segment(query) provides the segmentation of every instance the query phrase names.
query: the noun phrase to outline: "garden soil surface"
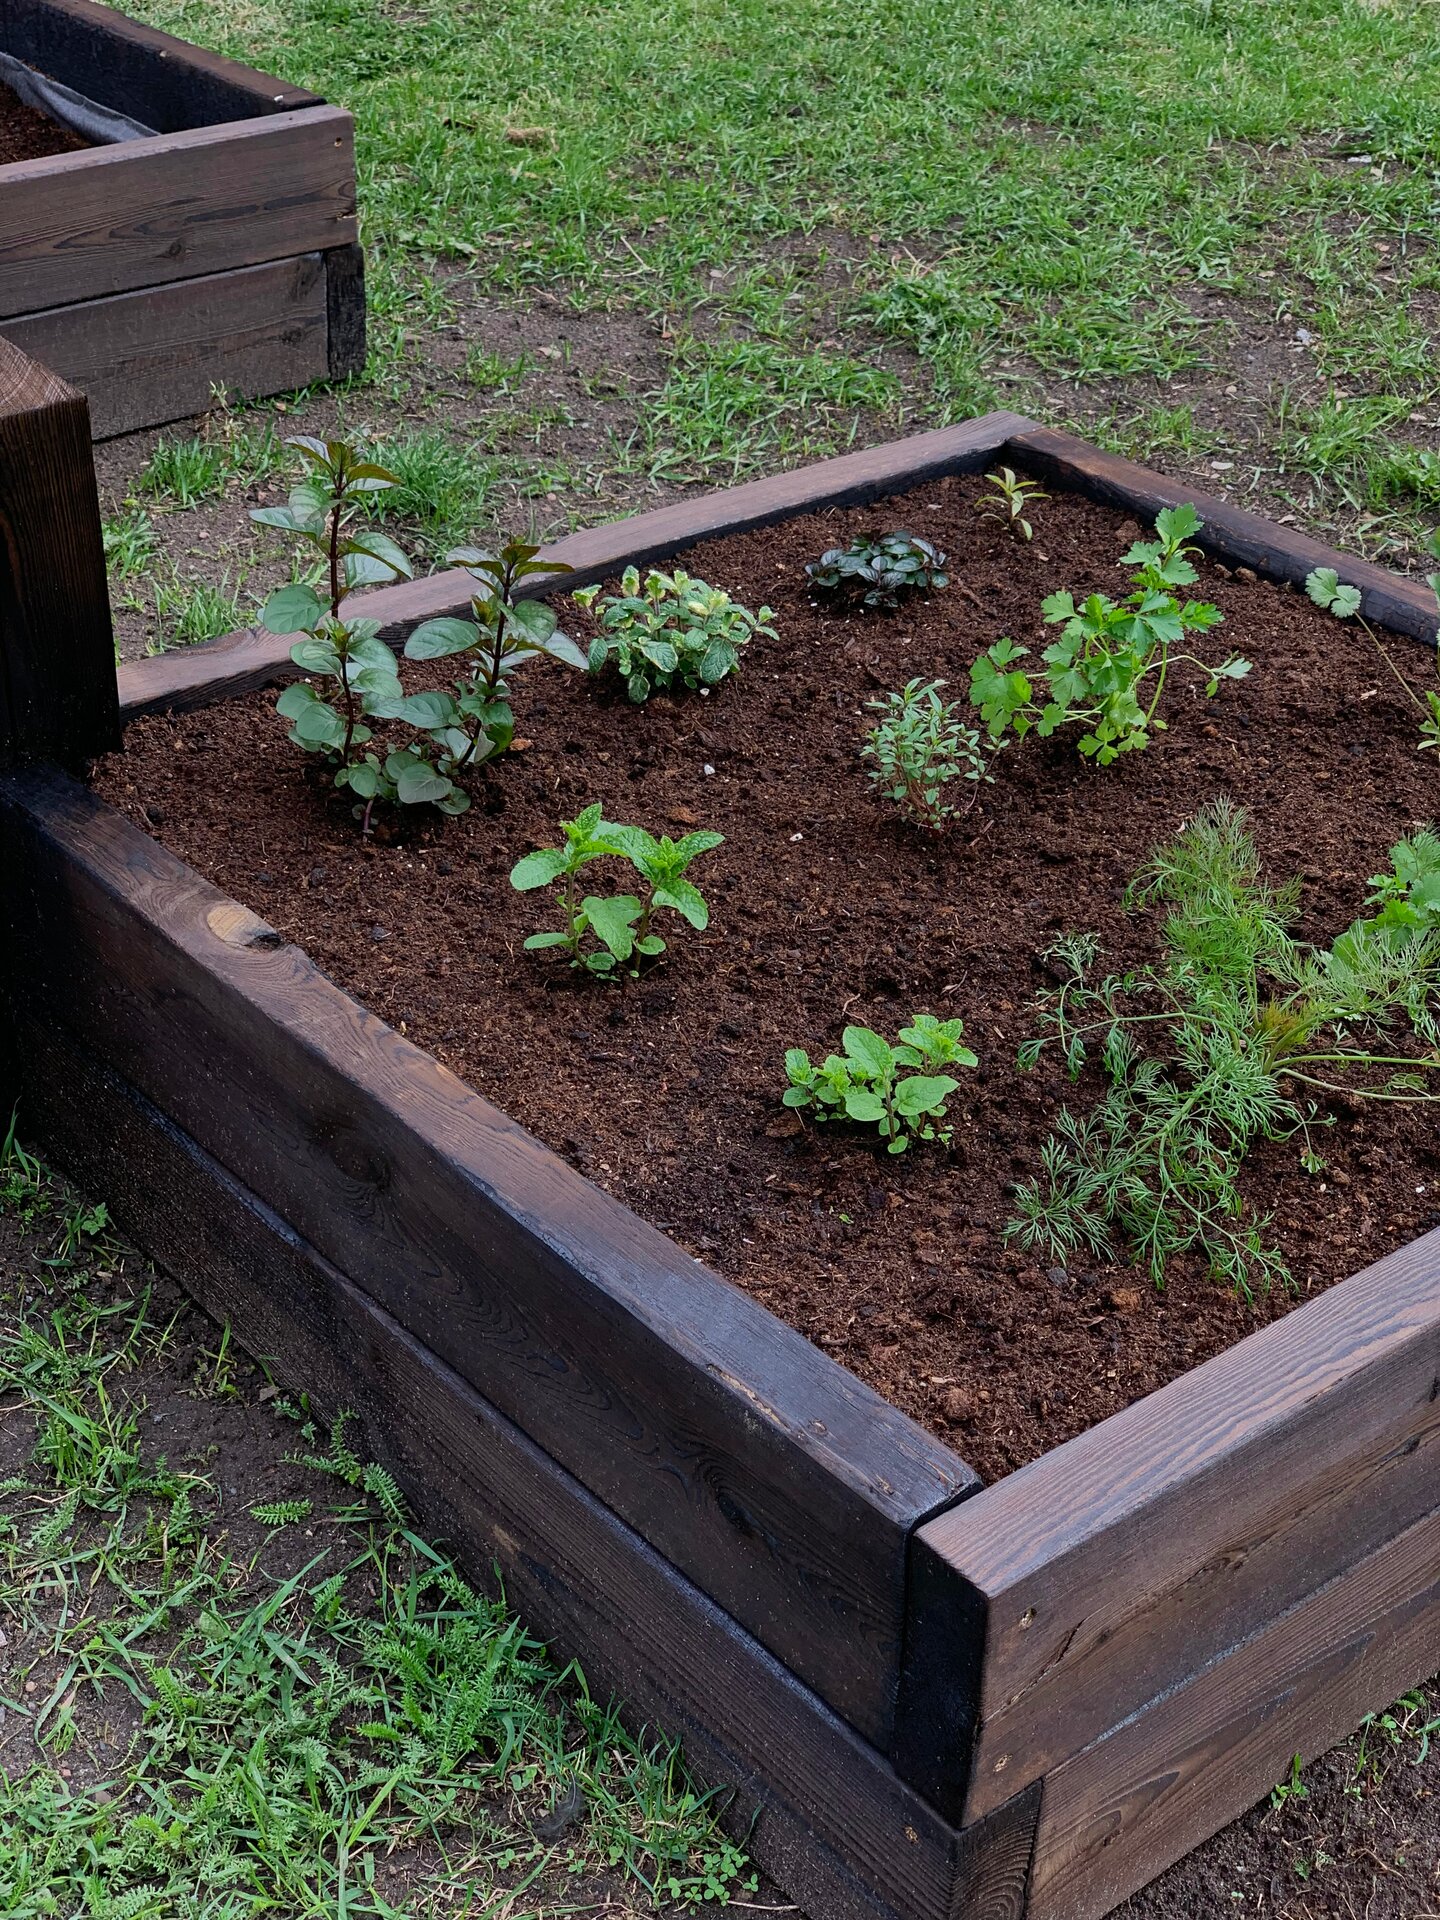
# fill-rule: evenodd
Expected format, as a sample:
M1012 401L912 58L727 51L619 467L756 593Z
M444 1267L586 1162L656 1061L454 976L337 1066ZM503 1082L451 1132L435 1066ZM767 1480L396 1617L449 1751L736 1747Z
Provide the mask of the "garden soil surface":
M92 143L25 103L8 87L0 82L0 165L83 150Z
M1008 748L973 810L935 838L907 825L870 789L859 756L874 697L917 676L943 678L961 699L973 657L1004 632L1036 653L1049 639L1039 608L1051 590L1124 592L1120 555L1143 530L1131 519L1073 495L1041 502L1031 546L975 511L980 481L956 477L877 507L828 511L704 545L680 562L748 604L773 606L779 637L750 646L741 675L714 692L629 705L620 689L543 661L522 669L512 691L523 748L477 782L474 810L457 820L409 819L362 846L348 807L286 741L272 690L182 716L140 719L94 777L98 792L310 953L323 970L564 1155L997 1478L1150 1391L1440 1222L1440 1146L1428 1108L1331 1099L1322 1175L1302 1172L1297 1140L1262 1145L1242 1182L1290 1265L1295 1285L1247 1303L1188 1261L1173 1262L1162 1291L1131 1265L1037 1257L1005 1244L1014 1183L1038 1172L1042 1145L1066 1102L1087 1111L1102 1090L1094 1071L1071 1087L1053 1058L1023 1076L1014 1061L1052 978L1041 956L1060 933L1094 929L1117 969L1157 957L1156 916L1126 916L1121 893L1146 855L1216 795L1245 804L1270 874L1304 879L1299 935L1325 944L1357 916L1393 842L1437 813L1435 763L1417 753L1415 714L1366 636L1287 590L1202 561L1199 589L1227 614L1206 650L1243 652L1255 671L1207 702L1198 670L1172 670L1155 744L1103 770L1079 759L1072 735ZM691 869L713 907L707 933L676 927L664 962L621 988L580 977L522 941L557 921L546 897L511 890L509 867L592 801L655 832L716 827L727 842ZM803 1122L780 1106L788 1046L823 1055L851 1022L893 1033L917 1011L962 1017L981 1062L951 1102L955 1141L892 1158L856 1129ZM901 526L940 542L952 559L950 588L894 614L839 615L811 605L803 564L858 532ZM1399 639L1391 645L1417 685L1431 672L1425 652ZM620 863L592 870L598 891L626 890ZM590 621L566 601L561 622L583 640ZM436 683L434 668L407 670L411 687Z

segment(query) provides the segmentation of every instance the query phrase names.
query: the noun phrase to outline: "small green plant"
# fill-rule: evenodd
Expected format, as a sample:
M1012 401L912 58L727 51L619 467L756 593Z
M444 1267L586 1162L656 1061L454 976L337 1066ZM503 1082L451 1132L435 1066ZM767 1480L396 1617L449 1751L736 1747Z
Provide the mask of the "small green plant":
M1232 655L1215 667L1176 651L1188 633L1209 631L1224 619L1212 603L1178 599L1173 592L1198 578L1189 556L1199 550L1186 543L1202 524L1192 505L1163 510L1156 519L1157 542L1136 542L1120 562L1134 567L1134 591L1119 603L1097 593L1077 604L1069 591L1050 595L1041 607L1045 623L1062 627L1061 637L1042 653L1048 699L1038 703L1032 679L1016 664L1029 654L1006 636L973 662L970 695L993 741L1035 730L1043 738L1070 724L1083 726L1078 751L1102 765L1148 744L1152 733L1166 726L1156 713L1171 665L1183 659L1208 675L1207 698L1214 695L1221 681L1238 679L1250 671L1249 662Z
M972 806L982 783L994 783L977 731L961 724L959 704L942 700L939 690L946 682L914 679L902 690L868 702L869 709L881 715L861 751L870 764L868 770L872 785L910 819L932 831L940 831L949 817ZM974 784L965 808L958 809L945 798L950 783L961 777Z
M782 1098L787 1107L812 1111L818 1122L839 1118L877 1127L891 1154L904 1153L913 1138L950 1144L953 1129L944 1124L947 1102L961 1084L939 1068L977 1066L977 1056L962 1044L963 1024L959 1019L943 1021L922 1012L900 1031L898 1045L893 1046L872 1029L847 1025L842 1034L843 1055L831 1054L817 1067L803 1049L789 1049L784 1057L789 1085Z
M1341 582L1336 569L1325 567L1312 570L1305 581L1307 594L1314 603L1341 620L1353 618L1369 638L1408 700L1420 716L1419 730L1421 750L1440 749L1440 691L1426 689L1422 698L1402 672L1390 652L1361 612L1362 594L1353 584ZM1440 573L1428 575L1428 582L1440 604ZM1431 535L1429 550L1440 558L1440 528ZM1436 666L1440 671L1440 647L1436 647Z
M858 604L866 610L896 609L904 597L943 588L948 584L945 555L932 543L902 530L883 534L859 535L847 548L828 549L817 562L807 564L806 572L815 591L842 604Z
M1062 984L1041 1006L1042 1033L1021 1049L1019 1065L1032 1068L1048 1047L1057 1047L1073 1080L1096 1050L1109 1089L1091 1115L1064 1113L1042 1153L1042 1175L1020 1186L1009 1238L1062 1260L1082 1247L1110 1259L1119 1234L1161 1286L1169 1260L1191 1249L1243 1294L1288 1278L1282 1256L1268 1242L1269 1220L1251 1218L1236 1183L1253 1142L1300 1137L1304 1170L1324 1170L1313 1140L1316 1093L1363 1099L1431 1101L1440 1035L1431 1002L1440 983L1440 917L1429 904L1440 891L1440 840L1427 832L1395 847L1392 873L1372 882L1381 913L1353 924L1326 949L1301 944L1289 932L1300 902L1297 883L1276 888L1265 882L1244 812L1220 800L1205 809L1135 877L1126 904L1167 906L1160 963L1124 975L1092 979L1099 943L1093 935L1066 936L1045 955ZM1380 1034L1403 1013L1427 1051L1378 1053L1354 1042L1357 1034Z
M405 644L405 656L413 660L464 657L471 670L454 684L454 694L440 690L412 695L407 710L413 718L424 708L431 714L430 738L441 749L440 769L453 777L503 754L513 742L515 727L506 675L527 660L543 654L584 670L587 656L558 626L555 610L546 601L514 596L519 581L534 575L555 575L572 571L562 563L537 561L538 547L513 540L495 553L468 547L451 550L446 561L464 568L479 589L471 598L471 620L444 616L417 625Z
M708 926L709 910L702 894L686 876L696 857L723 844L722 835L708 830L694 830L677 843L665 835L657 839L638 827L604 821L600 804L596 802L572 822L561 822L565 843L562 847L540 849L522 858L511 871L511 883L519 892L557 886L565 927L529 936L524 943L527 950L566 949L571 965L599 976L611 977L665 951L666 943L653 929L654 915L662 909L672 911L699 931ZM626 859L645 884L644 897L633 893L577 898L576 875L593 863L606 858Z
M179 441L160 439L140 475L138 483L141 492L152 497L171 500L182 510L188 510L224 490L230 470L230 459L223 444L193 436Z
M365 510L376 520L407 522L421 531L427 552L437 552L460 539L481 519L494 480L494 467L483 459L474 447L463 447L436 429L424 429L381 444L376 456L394 479L394 486L369 496Z
M307 1498L293 1498L278 1501L253 1505L250 1510L251 1516L260 1524L270 1529L278 1529L288 1525L299 1524L309 1517L313 1509L313 1502Z
M599 675L613 659L633 703L644 703L656 689L671 689L677 681L705 693L737 670L743 650L756 636L775 638L772 609L763 605L756 614L733 600L727 593L677 570L672 576L651 570L642 583L638 570L632 566L623 573L620 594L601 597L599 587L582 588L572 597L587 611L598 604L600 632L592 642L588 658L589 671Z
M171 580L157 581L155 589L155 615L160 631L150 651L157 653L166 651L173 647L195 645L239 629L247 624L247 610L229 590L228 579L216 586L196 581L187 581L177 574Z
M158 543L154 525L148 513L141 507L127 503L123 510L102 523L103 550L107 568L116 579L127 579L143 572L154 558Z
M992 491L981 495L976 504L978 512L1002 522L1011 533L1028 543L1033 540L1033 525L1028 515L1033 509L1033 502L1050 497L1034 482L1019 478L1013 469L1003 465L998 472L988 473L985 478Z
M468 808L469 796L416 747L408 744L384 756L368 750L374 719L400 721L429 731L435 715L431 695L404 696L394 653L380 638L377 621L345 618L342 607L351 590L410 576L410 563L391 539L377 528L356 525L356 516L371 495L394 484L393 477L345 443L298 437L286 443L299 451L307 470L283 507L252 509L251 519L292 534L322 556L323 587L295 581L271 595L260 614L263 625L273 633L304 635L291 648L291 660L313 679L335 683L335 695L325 698L305 679L283 690L276 711L291 723L290 739L304 751L323 754L333 768L334 784L352 794L366 835L376 801L434 805L448 814Z

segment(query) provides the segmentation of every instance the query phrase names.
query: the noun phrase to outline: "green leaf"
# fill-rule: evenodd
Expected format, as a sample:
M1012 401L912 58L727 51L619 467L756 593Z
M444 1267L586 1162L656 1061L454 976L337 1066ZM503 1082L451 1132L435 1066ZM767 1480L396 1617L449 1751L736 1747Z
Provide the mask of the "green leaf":
M422 691L404 698L397 717L405 719L410 724L428 731L452 726L457 718L458 710L453 696L441 689Z
M276 702L276 712L283 717L294 720L310 709L324 704L311 686L304 681L292 683L283 690Z
M677 912L695 929L703 930L708 926L709 918L708 906L698 889L683 878L675 878L666 885L656 889L653 897L655 906L669 908Z
M844 1094L844 1107L847 1117L858 1122L873 1123L883 1120L887 1114L883 1100L871 1090L861 1087L851 1087Z
M856 1026L848 1026L843 1030L842 1041L848 1059L860 1066L867 1075L881 1080L893 1071L894 1060L891 1048L883 1038L872 1030Z
M379 578L412 578L411 562L392 538L377 529L367 529L359 532L351 531L346 536L347 557L363 557L378 562L384 571Z
M949 1076L931 1076L915 1075L900 1081L895 1091L894 1101L897 1112L911 1118L924 1114L942 1113L947 1098L958 1089L959 1083Z
M569 945L568 935L560 932L547 932L529 936L523 943L524 949L533 951Z
M537 850L523 857L511 870L510 879L512 886L521 891L530 891L550 884L566 871L568 862L566 850L550 848Z
M545 644L544 651L550 656L571 667L583 670L588 666L587 656L572 638L566 634L556 631Z
M261 614L261 624L269 631L278 635L310 631L325 614L326 605L312 588L299 582L276 589L266 601Z
M582 901L583 910L592 930L619 962L630 958L634 946L633 924L639 917L642 910L640 901L633 896L621 895L608 898L589 896Z
M452 782L422 761L413 760L399 774L397 781L397 795L400 802L406 805L426 804L443 799L450 793Z
M467 651L479 642L481 635L479 627L471 622L448 616L428 620L417 626L406 640L404 651L406 658L420 661L451 656Z
M536 599L525 599L517 602L509 610L508 623L511 628L517 630L534 646L543 647L557 629L557 616L555 610L546 602Z

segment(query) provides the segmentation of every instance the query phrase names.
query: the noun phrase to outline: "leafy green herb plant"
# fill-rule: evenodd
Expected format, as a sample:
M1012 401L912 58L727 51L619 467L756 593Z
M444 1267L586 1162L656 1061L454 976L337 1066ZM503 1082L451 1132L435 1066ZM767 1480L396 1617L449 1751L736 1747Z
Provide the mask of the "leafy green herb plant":
M1342 620L1353 618L1369 638L1408 700L1420 716L1419 729L1421 750L1440 749L1440 690L1425 689L1423 696L1416 691L1374 629L1361 613L1362 593L1352 584L1341 582L1336 569L1325 567L1312 570L1305 581L1307 594L1314 603ZM1428 575L1428 581L1440 604L1440 573ZM1430 550L1440 558L1440 529L1431 536ZM1437 646L1436 665L1440 672L1440 646Z
M847 548L828 549L817 562L807 564L806 571L814 591L841 604L857 604L867 610L896 609L903 598L943 588L949 583L945 555L931 542L903 531L858 536Z
M842 1035L843 1054L831 1054L817 1067L803 1049L789 1049L784 1057L789 1084L781 1099L787 1107L810 1111L820 1123L839 1118L876 1127L892 1155L905 1152L913 1139L950 1144L954 1131L946 1122L947 1103L961 1083L939 1068L977 1066L977 1056L962 1044L963 1022L958 1019L943 1021L922 1012L900 1031L898 1045L892 1045L872 1029L847 1025Z
M902 690L868 702L869 709L880 716L861 750L873 786L913 822L938 833L955 813L968 811L978 796L981 783L994 783L978 731L962 724L959 704L942 700L940 689L946 682L913 679ZM973 785L965 807L959 809L947 796L951 783L962 778Z
M992 491L981 495L976 504L978 512L1002 522L1011 533L1028 544L1033 538L1033 525L1028 515L1033 509L1033 502L1049 498L1036 482L1019 478L1013 469L1003 465L997 472L988 473L985 478Z
M622 576L620 595L602 595L598 586L576 591L575 603L588 610L598 606L599 633L590 645L588 667L594 675L603 672L612 661L626 684L630 699L640 705L656 690L670 690L677 682L706 693L738 669L743 649L757 636L775 638L772 609L764 605L756 613L733 601L727 593L677 569L671 576L652 569L642 581L637 568L629 567Z
M1041 607L1045 623L1062 627L1060 638L1042 652L1046 698L1039 700L1033 681L1018 663L1029 655L1009 638L1001 638L973 663L970 695L993 741L1034 731L1045 738L1064 726L1080 725L1079 753L1105 766L1123 753L1140 749L1166 724L1156 712L1171 665L1183 660L1207 674L1206 697L1214 696L1221 681L1239 679L1251 670L1249 662L1232 654L1215 667L1178 650L1188 633L1205 633L1222 622L1222 612L1211 603L1178 598L1175 591L1198 579L1189 556L1199 550L1186 543L1202 524L1193 505L1163 510L1156 519L1157 542L1135 542L1120 563L1133 566L1134 591L1119 603L1097 593L1077 604L1070 591L1051 594Z
M564 574L572 570L562 563L537 561L538 547L512 540L496 552L466 547L451 550L446 561L464 568L479 589L471 598L471 618L439 617L419 624L410 635L404 649L407 659L421 661L455 657L470 669L448 690L433 690L411 696L406 712L419 724L422 711L431 740L440 749L439 769L454 778L505 753L513 742L516 722L509 701L508 674L526 661L542 654L583 670L587 659L575 642L559 630L556 612L545 600L516 597L516 586L528 576Z
M376 801L435 805L448 814L468 808L468 796L415 746L407 745L381 756L368 749L376 719L425 725L425 704L413 711L402 689L394 653L380 638L377 621L344 616L344 601L355 588L411 577L410 563L391 539L377 528L355 522L369 496L393 484L392 476L344 442L298 437L286 443L300 452L306 470L283 507L252 509L250 518L290 534L321 556L321 587L297 580L270 595L260 621L271 633L303 635L291 648L291 660L310 677L283 690L276 711L291 723L290 739L304 751L322 754L332 766L335 786L350 791L367 835ZM334 684L329 695L316 690L315 681Z
M561 822L564 846L540 849L522 858L511 871L511 884L520 892L555 886L565 925L559 929L530 935L523 944L530 951L564 948L572 966L606 978L637 969L639 960L655 958L666 950L666 941L654 930L653 919L658 911L670 910L698 931L709 925L708 903L686 873L696 857L723 844L722 834L698 829L676 843L667 836L656 838L637 826L606 822L597 802L571 822ZM613 857L627 861L643 883L644 894L630 893L579 896L577 876L596 861Z
M1298 908L1299 886L1266 883L1244 812L1221 800L1207 808L1141 870L1127 896L1130 906L1166 906L1161 961L1123 976L1093 977L1099 942L1093 935L1067 936L1045 956L1063 981L1042 1007L1042 1033L1020 1050L1022 1069L1057 1047L1073 1080L1096 1053L1108 1090L1088 1116L1065 1111L1043 1151L1041 1175L1019 1187L1010 1238L1063 1260L1081 1246L1110 1259L1120 1238L1161 1286L1171 1258L1198 1251L1214 1273L1245 1293L1288 1279L1283 1259L1269 1241L1269 1220L1250 1215L1237 1182L1253 1143L1300 1136L1302 1167L1324 1170L1313 1140L1316 1094L1380 1100L1432 1100L1440 1058L1433 1000L1440 980L1440 841L1427 832L1393 849L1393 872L1372 882L1381 913L1352 925L1326 949L1300 944L1290 931ZM1403 1014L1424 1046L1418 1054L1357 1044L1356 1035L1381 1036Z

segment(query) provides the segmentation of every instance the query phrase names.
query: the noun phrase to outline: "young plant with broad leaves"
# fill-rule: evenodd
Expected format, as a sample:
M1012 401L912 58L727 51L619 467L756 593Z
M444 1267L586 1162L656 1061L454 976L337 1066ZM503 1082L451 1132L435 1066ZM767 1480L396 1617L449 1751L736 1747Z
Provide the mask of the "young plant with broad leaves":
M516 597L517 584L532 575L559 575L572 571L566 564L538 560L539 547L512 540L495 552L468 547L451 550L446 561L464 568L478 588L470 603L471 618L441 617L422 622L410 635L403 650L410 661L456 658L468 669L448 690L430 690L410 696L408 711L417 724L424 724L440 754L439 767L454 779L503 755L513 743L516 722L509 701L509 675L528 660L543 655L583 670L587 656L559 627L555 609L542 599Z
M1027 543L1033 540L1033 524L1028 516L1035 502L1049 497L1036 482L1022 479L1009 466L1004 466L984 476L991 491L980 496L976 503L977 510L983 515L999 520L1012 535Z
M933 832L941 831L950 817L973 806L982 783L994 783L989 764L994 755L983 751L978 731L962 724L959 703L943 701L939 690L946 682L914 679L900 691L866 703L880 717L861 750L872 785L911 821ZM958 808L948 796L951 784L960 779L973 784L964 808Z
M297 580L273 593L262 608L261 624L278 635L299 634L290 658L309 678L289 685L277 700L277 712L291 724L290 739L304 751L323 755L333 768L334 784L352 794L366 834L375 803L432 804L449 814L464 811L469 799L417 746L407 744L382 756L369 749L375 719L423 726L423 715L411 713L393 652L379 637L379 624L371 619L345 617L344 604L354 589L411 577L409 560L387 535L367 523L356 525L357 514L373 494L395 484L393 476L343 442L299 437L286 442L300 454L305 470L283 507L251 509L251 519L286 532L320 556L319 585Z
M892 1156L906 1151L913 1139L950 1144L954 1131L946 1122L947 1103L961 1084L942 1068L977 1066L977 1056L962 1043L963 1021L920 1013L901 1029L895 1046L871 1029L848 1025L842 1033L843 1054L831 1054L817 1066L803 1049L788 1049L784 1060L789 1084L782 1098L785 1106L810 1112L819 1123L838 1118L876 1127Z
M1301 1167L1319 1173L1317 1098L1431 1102L1440 1097L1440 1030L1433 1007L1440 984L1440 840L1426 831L1392 849L1392 871L1372 881L1374 916L1354 922L1326 948L1301 943L1290 931L1300 906L1298 882L1276 887L1265 881L1244 812L1221 800L1206 808L1135 876L1126 904L1166 907L1160 960L1126 974L1094 976L1100 945L1095 935L1068 935L1044 956L1061 985L1041 1003L1041 1034L1021 1048L1019 1065L1029 1069L1053 1046L1074 1080L1096 1058L1106 1090L1088 1115L1065 1111L1043 1151L1040 1176L1019 1187L1009 1237L1062 1263L1081 1248L1109 1260L1124 1243L1161 1286L1170 1260L1190 1251L1246 1296L1289 1276L1270 1238L1270 1220L1252 1215L1238 1183L1253 1144L1299 1137ZM1407 1052L1384 1038L1403 1018L1419 1047Z
M1032 731L1045 738L1065 726L1081 726L1078 752L1104 766L1125 753L1141 749L1166 725L1157 710L1171 667L1184 662L1206 675L1206 697L1213 697L1222 681L1239 679L1250 671L1250 662L1232 654L1214 666L1180 650L1188 634L1209 632L1224 618L1214 604L1176 596L1199 577L1189 557L1200 550L1187 542L1202 524L1193 505L1163 510L1156 518L1157 541L1135 543L1120 562L1133 567L1134 590L1119 603L1098 592L1077 603L1069 591L1052 594L1042 603L1043 620L1062 629L1059 639L1043 651L1043 698L1020 663L1029 653L1006 636L972 663L971 698L993 742Z
M763 605L756 614L730 598L729 594L677 569L671 576L652 569L642 581L638 569L630 566L622 575L620 595L602 595L599 587L580 589L572 598L586 610L597 608L600 631L590 645L587 664L592 674L602 674L612 662L625 682L630 701L641 705L657 690L670 690L678 683L705 694L737 670L744 648L757 636L775 638L772 609Z
M1305 581L1307 594L1314 603L1341 620L1353 618L1366 634L1419 717L1419 749L1440 749L1440 691L1430 688L1417 692L1377 633L1361 612L1363 595L1358 587L1341 581L1336 569L1324 567L1311 570ZM1440 605L1440 573L1428 575L1428 582ZM1430 539L1430 551L1440 558L1440 529ZM1436 667L1440 672L1440 647L1436 648Z
M657 912L668 911L701 932L709 923L709 906L687 873L700 855L723 844L723 835L709 830L695 830L676 843L666 835L656 838L638 826L604 821L600 804L596 802L572 822L561 822L564 846L535 850L512 868L511 883L519 892L555 887L564 926L529 936L524 943L527 950L565 949L572 966L602 977L637 971L639 960L656 958L666 950L666 942L653 926ZM610 895L580 894L578 875L596 862L610 857L625 860L640 879L643 891Z
M895 610L907 596L921 595L947 586L946 557L932 542L903 531L858 536L848 547L828 550L805 570L816 594L841 605L857 605L866 610Z

